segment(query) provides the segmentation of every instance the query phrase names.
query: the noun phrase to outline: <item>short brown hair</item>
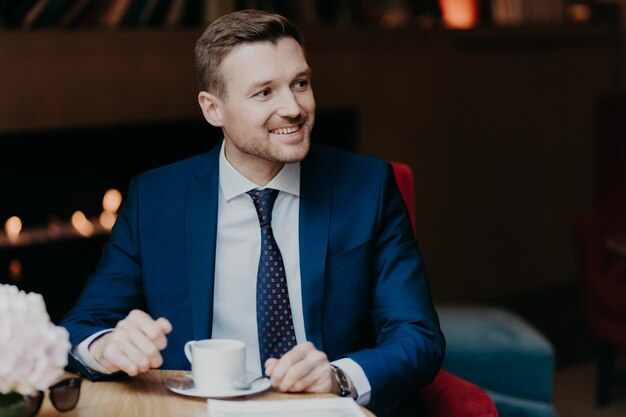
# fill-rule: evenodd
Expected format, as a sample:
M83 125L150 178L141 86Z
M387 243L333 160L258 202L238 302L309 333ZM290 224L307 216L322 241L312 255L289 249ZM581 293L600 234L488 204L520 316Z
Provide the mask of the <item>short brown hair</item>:
M220 71L220 66L226 56L239 45L247 43L268 41L274 44L283 37L291 37L303 47L303 40L296 27L287 19L280 15L258 10L241 10L220 17L210 24L196 43L195 49L197 80L201 91L206 91L221 98L225 97L226 89L223 77Z

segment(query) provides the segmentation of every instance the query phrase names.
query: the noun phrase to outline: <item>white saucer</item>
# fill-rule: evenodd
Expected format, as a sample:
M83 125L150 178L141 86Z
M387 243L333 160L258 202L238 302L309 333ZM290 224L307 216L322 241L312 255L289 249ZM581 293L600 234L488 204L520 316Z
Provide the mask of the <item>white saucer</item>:
M262 392L270 388L271 384L270 380L266 378L254 381L249 389L243 390L234 388L230 388L208 391L193 387L187 388L181 387L180 384L172 383L168 383L168 379L165 380L165 386L171 391L178 394L188 396L204 398L224 398L242 396L254 394ZM256 377L251 374L246 374L246 379L250 380ZM181 377L191 379L189 374L189 377Z

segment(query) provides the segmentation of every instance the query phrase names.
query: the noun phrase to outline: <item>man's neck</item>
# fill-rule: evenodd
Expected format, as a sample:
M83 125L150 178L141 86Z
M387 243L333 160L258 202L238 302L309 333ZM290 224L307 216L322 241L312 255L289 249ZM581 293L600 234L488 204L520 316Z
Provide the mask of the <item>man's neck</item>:
M230 164L243 176L254 183L260 186L265 186L283 169L284 163L268 161L251 155L247 155L240 152L228 152L228 147L225 147L224 151L224 155Z

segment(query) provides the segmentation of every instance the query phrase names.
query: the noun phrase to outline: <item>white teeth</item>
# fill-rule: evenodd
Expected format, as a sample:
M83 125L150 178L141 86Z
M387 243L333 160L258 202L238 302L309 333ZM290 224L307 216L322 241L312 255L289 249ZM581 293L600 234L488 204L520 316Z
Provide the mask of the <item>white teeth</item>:
M298 126L293 126L295 127L280 128L272 130L271 131L272 133L277 134L288 134L296 132L299 128Z

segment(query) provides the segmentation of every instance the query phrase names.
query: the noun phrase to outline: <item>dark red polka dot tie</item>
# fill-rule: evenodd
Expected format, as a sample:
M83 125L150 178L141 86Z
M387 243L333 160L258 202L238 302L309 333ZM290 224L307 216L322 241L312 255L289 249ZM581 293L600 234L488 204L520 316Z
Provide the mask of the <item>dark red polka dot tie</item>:
M285 271L282 256L273 234L271 219L273 206L279 191L267 188L262 190L254 190L247 192L251 197L256 208L261 230L261 250L257 278L257 320L260 356L262 367L268 358L279 358L296 345L296 338L293 324Z

